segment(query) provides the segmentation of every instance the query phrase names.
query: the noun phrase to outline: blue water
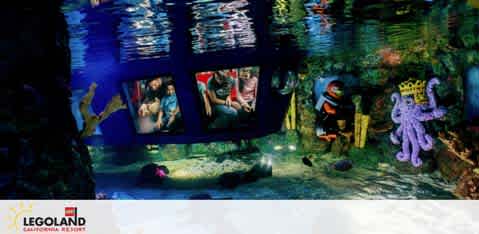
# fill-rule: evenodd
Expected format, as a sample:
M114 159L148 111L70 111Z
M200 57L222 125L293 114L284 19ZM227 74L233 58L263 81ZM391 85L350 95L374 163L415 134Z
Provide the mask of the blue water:
M202 1L198 0L191 3L191 10L193 17L193 25L189 30L192 37L192 47L194 53L200 53L218 51L230 49L255 47L256 43L256 36L254 30L254 24L251 15L250 8L255 6L248 1L244 1L240 0L223 2L213 1Z
M351 9L345 9L342 15L332 14L318 15L310 10L315 1L295 1L277 0L273 10L274 17L260 15L266 4L262 1L237 0L233 1L203 0L190 1L140 0L112 0L92 5L87 2L66 1L64 10L69 26L74 86L86 88L91 81L104 81L120 75L128 69L128 76L145 74L152 75L159 70L168 73L181 71L183 64L177 60L171 65L168 60L176 55L180 58L214 52L233 51L232 55L240 58L252 50L260 48L270 36L273 40L282 35L293 34L298 47L311 57L326 55L355 58L388 45L399 49L411 46L407 43L418 39L433 40L436 34L449 36L449 29L466 22L475 22L477 11L464 11L465 22L458 22L457 15L449 14L449 6L434 5L432 9L421 9L402 20L359 19L353 16ZM217 161L233 145L228 143L215 143L197 146L202 149L187 153L180 150L185 146L168 146L157 151L140 151L128 156L109 148L97 147L91 148L97 174L97 190L115 199L187 199L191 194L208 193L217 198L250 199L446 199L455 198L452 194L453 184L443 181L437 173L414 175L403 174L385 162L357 168L343 174L332 173L328 166L332 159L328 155L313 169L306 167L301 163L300 140L311 141L316 139L296 139L296 143L276 135L270 139L256 142L261 149L260 153ZM273 177L255 183L241 186L234 190L221 189L213 182L221 173L248 169L263 153L274 157ZM140 188L135 185L136 176L142 165L151 161L168 165L173 171L171 179L164 187L152 188ZM208 65L208 60L200 63L214 68L228 65L220 63ZM112 87L101 87L108 94L115 94ZM270 25L257 24L267 17L270 21ZM100 98L99 105L104 105L108 98ZM131 162L124 162L130 157L136 158ZM246 64L250 61L239 61Z

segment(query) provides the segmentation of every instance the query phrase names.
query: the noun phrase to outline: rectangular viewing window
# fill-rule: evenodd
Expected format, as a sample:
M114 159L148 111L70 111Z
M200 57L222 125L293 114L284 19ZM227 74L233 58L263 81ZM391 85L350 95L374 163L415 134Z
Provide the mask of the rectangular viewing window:
M254 125L256 121L256 109L257 93L259 81L259 67L245 67L241 68L212 71L200 72L196 74L197 84L201 99L203 114L206 118L206 125L209 130L222 129L242 129L250 127Z
M122 85L127 99L128 107L136 129L137 133L144 134L159 132L168 133L175 133L182 132L184 128L182 116L175 89L174 80L168 76L161 77L156 77L148 79L126 82Z

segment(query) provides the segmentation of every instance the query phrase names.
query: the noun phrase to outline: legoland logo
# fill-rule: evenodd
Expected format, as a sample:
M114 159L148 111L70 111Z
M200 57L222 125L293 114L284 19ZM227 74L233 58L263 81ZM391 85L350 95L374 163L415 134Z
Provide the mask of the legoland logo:
M11 223L8 228L15 233L86 233L86 218L78 215L78 207L64 207L64 214L62 217L44 216L32 216L33 205L25 206L22 202L18 208L11 208L12 215L9 216Z
M16 233L14 234L20 233L21 229L21 223L22 217L23 217L31 213L32 213L33 204L26 205L22 202L16 207L10 207L9 210L9 214L7 218L9 222L8 229L13 233L11 234Z

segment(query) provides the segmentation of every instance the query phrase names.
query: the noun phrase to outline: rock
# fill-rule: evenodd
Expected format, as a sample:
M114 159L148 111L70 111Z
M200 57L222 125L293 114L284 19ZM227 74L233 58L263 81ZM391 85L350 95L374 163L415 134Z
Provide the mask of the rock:
M226 173L222 174L219 178L219 185L226 188L232 189L238 186L242 183L242 173L240 172L232 172L230 173Z
M479 175L475 173L474 173L472 169L466 169L462 174L458 181L457 188L456 186L455 193L456 195L464 199L470 199L479 200Z
M339 171L347 171L351 169L352 169L353 165L351 160L347 159L345 159L336 162L332 164L332 168Z
M456 181L462 174L466 169L471 168L471 165L458 158L454 153L450 152L447 148L444 148L437 152L435 156L437 161L437 165L439 170L444 178L449 181Z
M71 73L68 28L64 16L61 11L63 1L50 1L39 4L32 2L22 3L1 15L3 21L10 20L9 27L5 27L5 35L9 35L1 44L14 46L0 46L0 53L5 55L2 61L0 71L3 82L0 92L0 101L5 105L0 105L0 122L13 124L9 126L4 125L0 126L0 138L7 137L8 141L0 139L0 147L7 147L9 160L16 163L16 173L9 186L5 187L3 192L13 199L95 199L95 183L93 176L91 159L89 153L81 139L72 114L70 104L71 93L70 88Z
M272 175L272 166L262 164L258 163L259 164L254 165L250 170L245 173L244 172L243 182L247 183L254 182L262 178L269 177L273 176Z
M433 153L434 152L431 151L427 152L421 152L420 156L423 162L423 164L419 167L415 167L410 164L412 163L408 161L406 162L402 162L398 160L394 159L392 163L395 168L399 171L403 173L410 174L421 174L430 173L434 172L437 168L437 163L435 159L432 157ZM395 150L393 155L392 153L392 157L395 157L396 152Z
M163 165L158 165L154 163L150 163L142 167L140 174L138 178L138 183L139 185L150 184L162 184L167 177L169 173L169 171L167 167Z
M254 165L251 169L245 172L236 172L226 173L220 176L219 181L220 185L226 188L234 188L242 184L250 183L258 181L259 179L272 176L272 166L265 164L259 163Z
M123 166L129 165L143 161L143 162L146 161L150 160L148 151L148 147L142 146L114 146L116 147L111 147L108 149L111 154L111 159L112 163L116 165Z

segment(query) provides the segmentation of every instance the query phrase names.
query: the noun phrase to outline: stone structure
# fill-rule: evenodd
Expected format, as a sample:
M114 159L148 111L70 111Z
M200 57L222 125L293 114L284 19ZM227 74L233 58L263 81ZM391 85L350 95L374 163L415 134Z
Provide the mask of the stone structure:
M82 142L70 108L70 60L69 39L66 21L60 9L62 1L53 0L51 1L26 1L4 4L4 11L0 17L4 24L0 46L2 57L0 64L0 77L2 81L0 96L0 129L1 147L10 159L11 175L2 186L0 196L4 198L17 199L94 199L95 195L91 161L88 150Z

